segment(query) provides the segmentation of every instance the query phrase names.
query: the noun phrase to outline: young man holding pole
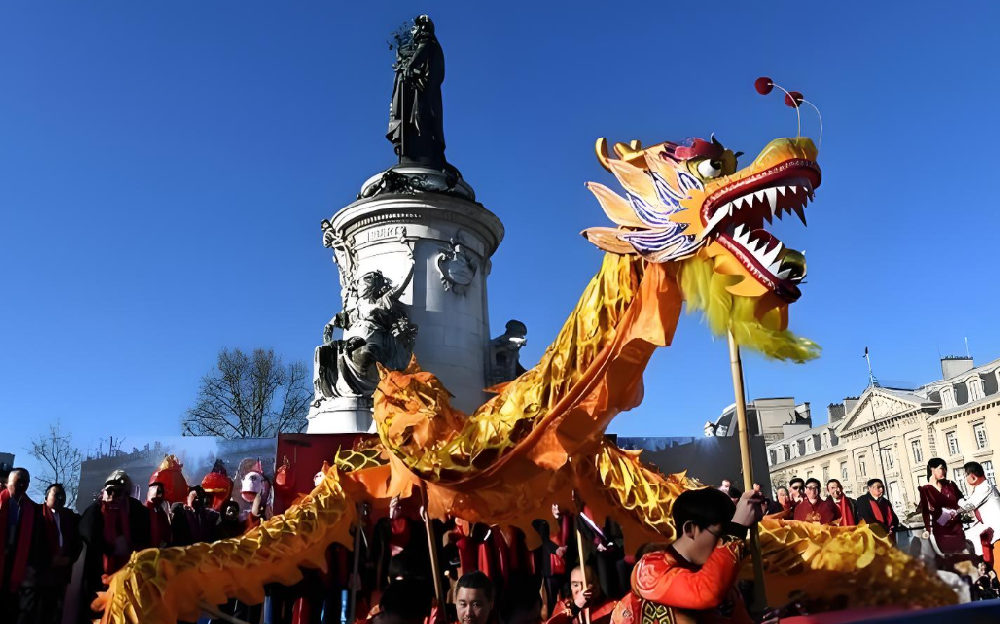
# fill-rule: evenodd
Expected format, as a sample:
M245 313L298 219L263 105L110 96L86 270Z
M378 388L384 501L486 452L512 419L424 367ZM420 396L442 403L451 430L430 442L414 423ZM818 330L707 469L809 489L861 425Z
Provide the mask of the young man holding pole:
M637 564L632 575L632 590L616 606L611 620L612 624L665 624L679 621L678 616L698 621L708 620L741 624L750 624L751 620L735 583L744 556L747 533L762 517L761 496L756 486L753 491L744 493L735 507L728 495L714 488L685 491L677 498L672 511L679 537L662 551L647 554Z

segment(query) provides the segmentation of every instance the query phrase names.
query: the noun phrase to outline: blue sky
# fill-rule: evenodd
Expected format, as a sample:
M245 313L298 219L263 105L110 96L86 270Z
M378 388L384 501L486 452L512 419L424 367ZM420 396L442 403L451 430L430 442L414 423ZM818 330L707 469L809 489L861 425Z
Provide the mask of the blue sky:
M826 404L862 390L867 376L861 351L869 345L878 377L920 383L939 377L938 354L964 353L965 336L978 363L1000 356L995 245L1000 224L992 174L1000 131L994 109L1000 95L995 64L995 3L651 3L291 2L218 0L213 2L8 2L0 6L0 301L0 448L24 457L28 439L59 418L84 450L110 435L138 439L179 434L179 420L220 347L272 346L287 360L308 360L339 300L335 270L320 240L319 221L352 201L362 181L394 162L385 133L392 79L388 35L406 18L430 12L448 60L444 90L447 155L507 227L489 282L494 334L513 316L529 325L525 362L536 362L601 260L577 232L606 219L582 183L609 180L592 155L595 137L653 142L716 134L726 145L753 155L771 138L795 135L795 116L778 98L755 95L751 82L763 73L820 105L826 126L820 158L825 178L808 215L809 229L783 222L776 232L788 245L809 251L809 280L791 314L791 327L824 346L822 359L800 367L745 356L749 396L790 396L812 402L821 422ZM617 419L610 430L627 435L695 435L733 399L725 346L692 316L684 318L672 347L659 351L647 371L645 405ZM816 118L804 111L804 133L816 134Z

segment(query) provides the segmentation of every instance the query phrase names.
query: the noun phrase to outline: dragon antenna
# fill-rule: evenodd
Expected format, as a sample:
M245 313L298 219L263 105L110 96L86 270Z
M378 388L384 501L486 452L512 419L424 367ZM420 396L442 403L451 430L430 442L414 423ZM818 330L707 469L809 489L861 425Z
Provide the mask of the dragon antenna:
M767 95L776 87L780 90L785 93L785 105L795 108L797 116L797 125L798 129L797 138L801 137L801 121L800 104L805 101L802 93L795 91L789 91L774 82L768 77L762 76L757 79L754 84L756 91L762 95ZM810 104L815 108L815 105Z
M823 125L822 116L820 111L818 107L813 103L803 98L800 102L810 105L816 112L818 116L819 120L820 132L818 144L817 149L821 149L823 133Z

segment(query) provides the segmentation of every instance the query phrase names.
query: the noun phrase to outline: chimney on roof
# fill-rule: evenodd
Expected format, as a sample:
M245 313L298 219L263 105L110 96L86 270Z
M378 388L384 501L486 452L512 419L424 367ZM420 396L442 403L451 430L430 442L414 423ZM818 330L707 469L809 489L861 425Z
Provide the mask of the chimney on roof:
M828 406L828 422L831 424L835 423L843 419L846 415L846 411L844 403L833 403Z
M853 411L859 401L859 397L846 397L844 400L845 415Z
M940 359L943 380L947 380L967 372L973 369L974 365L972 357L966 356L945 356Z

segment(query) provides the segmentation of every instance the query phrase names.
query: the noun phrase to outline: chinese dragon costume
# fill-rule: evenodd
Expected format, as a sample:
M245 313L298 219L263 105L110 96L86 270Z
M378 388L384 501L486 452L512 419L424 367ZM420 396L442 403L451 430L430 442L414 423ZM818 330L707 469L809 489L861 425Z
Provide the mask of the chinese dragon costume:
M114 576L103 600L105 622L157 624L198 617L199 603L220 604L233 597L250 603L262 601L265 583L293 583L301 578L300 567L322 567L327 546L335 541L350 545L349 529L356 512L352 500L383 499L425 487L430 515L518 526L532 537L531 520L546 517L553 502L569 508L573 489L600 516L614 514L630 544L674 539L670 505L683 490L702 486L683 474L663 475L644 465L638 452L620 450L603 435L612 418L642 402L642 373L655 348L670 345L683 306L702 313L715 336L731 331L739 344L775 359L803 362L818 355L818 346L787 331L788 306L799 298L805 258L768 232L765 224L795 213L800 219L822 181L815 145L808 138L775 138L747 166L739 168L738 155L713 138L644 147L637 141L616 144L611 158L604 140L597 141L598 160L625 189L622 195L599 183L587 184L615 227L589 227L582 235L605 252L601 266L538 364L513 381L494 388L497 395L469 415L450 406L448 391L432 373L421 370L415 361L404 371L383 370L375 396L375 416L380 442L374 449L340 451L314 490L294 506L239 538L181 548L142 551ZM783 604L794 591L817 601L844 599L852 606L894 604L933 606L954 603L955 595L883 536L864 526L843 528L765 519L759 538L770 599Z

